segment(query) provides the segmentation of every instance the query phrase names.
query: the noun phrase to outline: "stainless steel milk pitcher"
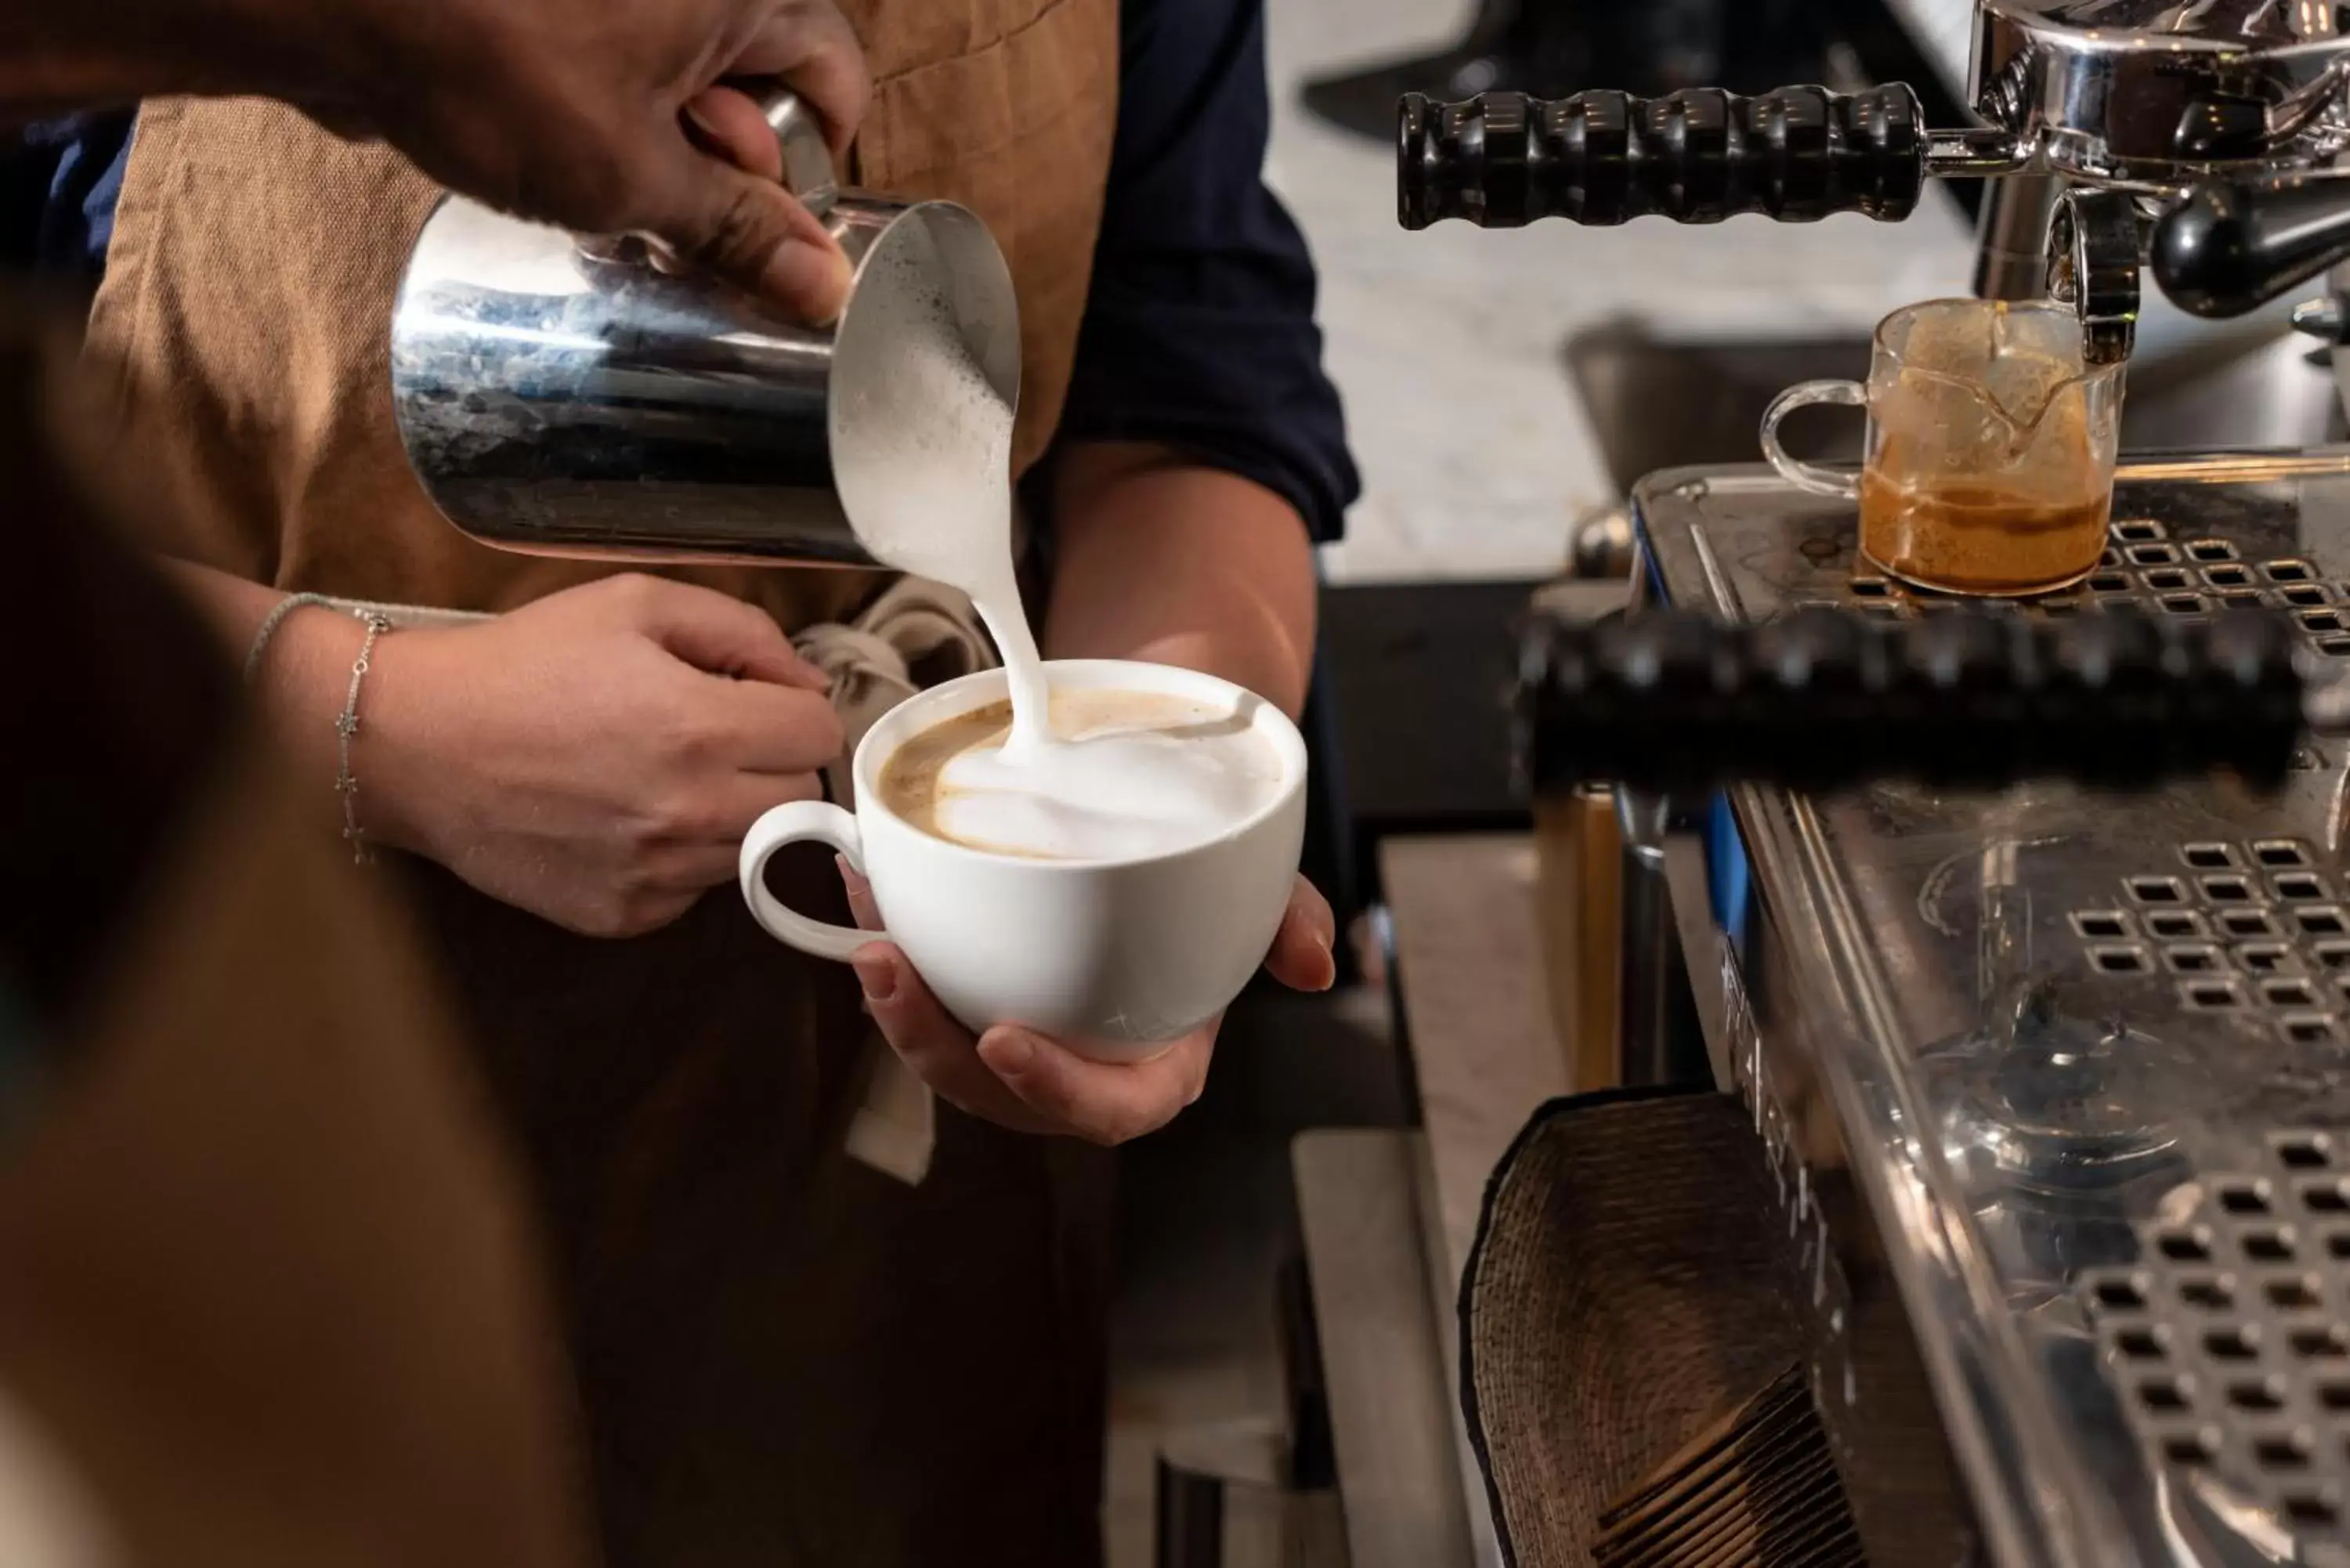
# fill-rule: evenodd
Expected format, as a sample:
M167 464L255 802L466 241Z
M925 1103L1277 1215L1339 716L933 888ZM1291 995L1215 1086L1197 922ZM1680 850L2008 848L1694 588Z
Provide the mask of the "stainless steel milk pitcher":
M590 247L558 231L518 221L457 196L445 199L421 233L390 324L392 390L399 427L413 470L438 508L468 535L501 548L550 556L655 562L877 564L840 506L835 465L838 431L855 410L837 390L886 374L906 293L934 291L995 390L1016 405L1021 367L1016 302L1006 261L983 222L966 207L945 202L906 202L837 188L820 127L795 98L777 91L764 104L782 145L786 182L840 242L856 273L847 306L827 328L792 324L731 285L656 270L639 241Z

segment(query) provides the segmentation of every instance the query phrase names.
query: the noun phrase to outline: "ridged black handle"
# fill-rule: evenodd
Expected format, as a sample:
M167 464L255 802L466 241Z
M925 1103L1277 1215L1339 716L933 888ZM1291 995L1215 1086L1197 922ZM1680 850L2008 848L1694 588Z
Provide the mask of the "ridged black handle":
M2259 787L2275 787L2290 766L2303 721L2295 631L2285 620L2262 612L2230 612L2201 622L2114 612L2057 621L1958 612L1887 624L1834 610L1810 610L1758 627L1731 626L1686 613L1651 612L1599 623L1539 619L1525 631L1516 718L1521 780L1538 794L1601 782L1669 790L1747 781L1818 791L1898 777L1953 787L1994 788L2031 779L2064 778L2125 791L2228 770Z
M2157 282L2170 301L2198 316L2224 319L2247 314L2350 254L2350 179L2296 173L2260 182L2208 183L2192 190L2164 213L2156 225L2148 258Z
M1783 221L1809 221L1848 211L1895 221L1911 213L1927 176L1928 137L1918 99L1907 85L1895 84L1848 96L1816 87L1790 87L1750 99L1716 88L1690 88L1652 100L1602 89L1549 101L1513 92L1489 92L1461 103L1439 103L1415 93L1400 100L1399 151L1399 216L1408 230L1458 216L1483 227L1509 227L1552 216L1587 225L1611 225L1652 213L1684 223L1711 223L1742 213L1761 213Z

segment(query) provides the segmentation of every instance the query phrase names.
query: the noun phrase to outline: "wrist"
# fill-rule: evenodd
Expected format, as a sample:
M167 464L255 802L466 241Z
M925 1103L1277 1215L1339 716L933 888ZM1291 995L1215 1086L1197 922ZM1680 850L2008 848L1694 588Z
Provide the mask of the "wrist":
M423 808L438 794L448 794L450 754L440 745L445 735L438 696L437 651L451 631L412 628L388 631L378 638L369 654L370 670L360 685L356 710L358 727L349 748L349 769L357 786L353 803L356 824L369 845L442 858ZM330 741L340 741L336 726L348 698L355 646L330 696L327 730ZM363 648L367 624L354 621L361 639Z
M413 742L414 726L402 723L384 698L400 681L387 678L387 667L400 662L396 646L411 633L386 632L369 649L368 623L341 610L308 607L294 611L273 638L255 678L255 694L315 804L318 819L339 834L347 826L338 783L345 764L339 722L350 701L353 670L364 649L370 667L357 693L358 729L350 738L349 768L358 786L351 802L356 821L369 844L392 848L414 848L412 827L400 781L415 774L401 754Z

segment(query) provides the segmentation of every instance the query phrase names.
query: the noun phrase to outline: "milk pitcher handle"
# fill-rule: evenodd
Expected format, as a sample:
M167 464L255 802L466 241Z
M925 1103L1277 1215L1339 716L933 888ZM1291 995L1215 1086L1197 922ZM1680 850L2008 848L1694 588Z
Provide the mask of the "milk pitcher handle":
M1798 461L1786 452L1779 437L1779 426L1786 415L1797 409L1816 404L1828 404L1866 409L1868 392L1864 385L1850 380L1826 379L1799 383L1782 391L1766 409L1761 423L1761 444L1766 459L1783 479L1806 493L1854 501L1858 495L1858 482L1856 474Z
M781 148L784 184L811 213L821 221L827 217L839 197L839 184L825 129L818 116L790 90L778 85L766 85L754 94Z
M772 857L787 845L812 840L830 846L863 876L863 847L855 817L828 802L795 802L773 808L755 823L743 845L738 862L741 892L758 924L779 941L814 956L845 961L868 944L889 940L885 931L868 931L819 921L791 909L767 889L764 875Z
M778 83L764 80L725 83L753 99L778 140L784 185L820 223L827 220L839 201L840 186L822 120L798 96ZM579 253L598 262L641 265L645 259L642 243L625 235L580 235L576 242Z

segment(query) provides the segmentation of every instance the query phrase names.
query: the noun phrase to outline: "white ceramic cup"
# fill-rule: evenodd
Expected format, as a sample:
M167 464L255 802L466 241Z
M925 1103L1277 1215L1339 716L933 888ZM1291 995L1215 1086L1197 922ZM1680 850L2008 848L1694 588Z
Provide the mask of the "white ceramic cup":
M853 756L857 812L814 801L777 806L754 824L740 853L740 888L754 917L772 936L809 954L843 961L877 940L897 944L950 1013L976 1033L1000 1023L1025 1025L1099 1061L1143 1061L1221 1013L1263 962L1292 894L1305 830L1306 753L1298 731L1274 705L1233 684L1197 672L1140 661L1069 660L1046 665L1051 687L1171 694L1246 720L1276 756L1284 774L1277 798L1212 840L1175 853L1103 860L1045 860L981 851L927 834L883 805L878 783L886 762L916 733L1006 697L1003 670L980 671L919 694L896 707L868 732ZM766 888L764 867L784 846L810 839L833 846L868 879L886 929L868 932L817 921L787 908Z

